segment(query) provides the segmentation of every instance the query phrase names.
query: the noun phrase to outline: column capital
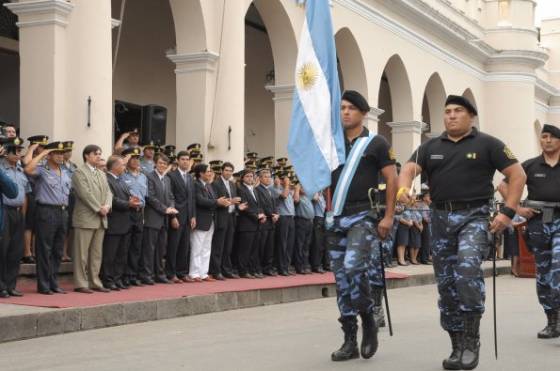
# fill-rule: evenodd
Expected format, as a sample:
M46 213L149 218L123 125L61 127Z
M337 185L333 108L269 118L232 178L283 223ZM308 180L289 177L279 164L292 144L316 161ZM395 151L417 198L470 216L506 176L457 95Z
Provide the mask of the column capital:
M181 74L201 71L212 72L215 70L215 64L219 58L219 54L211 51L205 51L201 52L177 54L177 53L173 51L166 54L167 58L176 64L175 74Z
M293 95L295 87L295 85L266 85L265 88L268 92L269 91L274 94L273 100L276 101L290 101L293 99Z
M369 121L377 123L379 122L379 116L381 116L385 111L385 110L375 107L371 107L370 110L366 116L366 119Z
M31 1L23 1L8 3L4 4L10 11L17 15L19 20L16 24L19 28L28 27L50 25L58 25L64 27L68 26L68 18L75 5L64 0L33 0Z
M425 132L427 133L424 133L425 136L430 139L436 138L442 135L440 134L442 133Z
M426 124L420 121L409 121L405 122L388 122L387 125L391 127L394 134L401 133L411 133L422 134L422 131L426 128Z

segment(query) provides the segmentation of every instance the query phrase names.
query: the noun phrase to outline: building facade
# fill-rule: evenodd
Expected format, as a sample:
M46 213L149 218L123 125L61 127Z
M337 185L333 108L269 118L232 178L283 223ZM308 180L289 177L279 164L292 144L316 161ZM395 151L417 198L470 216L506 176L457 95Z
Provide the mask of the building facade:
M245 151L255 151L262 155L285 156L290 120L298 40L304 17L300 0L18 0L4 3L6 14L1 18L7 25L0 29L0 75L2 79L0 113L19 124L22 136L46 134L57 140L74 139L78 149L91 142L98 143L108 153L114 139L114 100L141 105L156 104L167 108L166 142L182 148L193 142L201 143L208 159L230 160L241 166ZM560 123L560 19L547 19L538 30L534 24L535 0L330 0L335 31L341 87L361 91L374 107L368 117L368 127L391 140L400 161L404 161L419 143L442 132L445 97L449 94L465 95L473 101L480 113L477 123L480 129L503 139L522 160L538 153L538 134L544 122Z

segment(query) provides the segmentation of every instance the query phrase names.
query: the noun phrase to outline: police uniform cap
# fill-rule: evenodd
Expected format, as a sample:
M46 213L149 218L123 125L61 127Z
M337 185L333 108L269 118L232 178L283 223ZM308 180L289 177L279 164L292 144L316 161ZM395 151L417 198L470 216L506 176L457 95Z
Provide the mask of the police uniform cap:
M72 151L74 146L74 142L72 141L67 141L63 142L64 147L64 151Z
M29 137L26 139L32 144L38 144L44 146L46 146L48 143L49 137L45 135L37 135Z
M158 147L154 141L150 141L150 142L145 144L143 148L144 150L148 149L152 149L154 150Z
M212 167L221 167L223 165L223 161L219 160L213 160L209 162L209 165Z
M200 143L193 143L187 146L187 151L196 150L200 151L202 147Z
M166 151L172 152L176 150L176 146L174 145L165 145L164 148L165 152Z
M5 149L7 153L13 153L15 154L18 149L20 149L24 148L22 139L18 137L14 137L16 138L3 138L4 145L4 149Z
M246 154L246 158L249 159L253 160L257 160L258 156L258 153L254 152L249 152Z
M129 155L133 157L138 157L141 155L140 150L138 147L131 147L122 151L121 155L125 156Z
M477 110L471 102L466 98L462 96L453 95L449 95L446 100L445 106L452 104L458 105L463 107L470 113L475 116L477 116L478 115Z
M364 113L370 111L370 107L369 104L363 95L356 91L352 90L347 90L343 93L342 98L342 100L348 101L352 104L362 112Z
M282 158L278 158L276 161L279 166L285 166L288 160L288 159L284 157Z
M47 150L53 150L56 152L63 152L64 150L64 143L59 141L55 141L55 142L48 143L44 148Z
M560 128L557 127L550 124L546 124L543 126L542 133L548 133L555 137L560 139Z

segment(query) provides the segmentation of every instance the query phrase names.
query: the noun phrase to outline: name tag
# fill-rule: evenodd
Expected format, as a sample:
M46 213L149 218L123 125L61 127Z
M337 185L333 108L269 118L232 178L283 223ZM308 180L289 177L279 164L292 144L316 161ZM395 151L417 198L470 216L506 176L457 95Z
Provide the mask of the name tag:
M435 160L443 160L444 158L444 156L443 155L433 154L434 155L430 155L430 159Z
M533 177L538 178L546 178L546 174L542 173L538 173L533 175L535 176Z

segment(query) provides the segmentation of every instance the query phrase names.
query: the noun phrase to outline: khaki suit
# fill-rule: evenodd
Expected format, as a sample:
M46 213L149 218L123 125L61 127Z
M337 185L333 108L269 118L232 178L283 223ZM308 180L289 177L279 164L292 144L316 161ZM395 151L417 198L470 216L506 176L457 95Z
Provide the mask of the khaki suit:
M99 274L102 260L102 249L104 234L107 227L107 216L103 217L98 213L102 205L112 205L112 196L105 174L99 170L92 170L87 164L83 164L75 172L72 178L72 186L76 197L72 218L72 225L74 229L73 238L73 244L74 260L73 258L75 288L101 288L102 284L99 278Z

